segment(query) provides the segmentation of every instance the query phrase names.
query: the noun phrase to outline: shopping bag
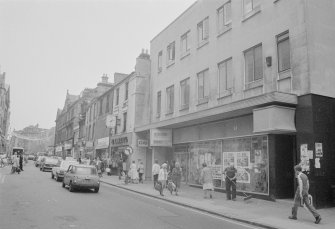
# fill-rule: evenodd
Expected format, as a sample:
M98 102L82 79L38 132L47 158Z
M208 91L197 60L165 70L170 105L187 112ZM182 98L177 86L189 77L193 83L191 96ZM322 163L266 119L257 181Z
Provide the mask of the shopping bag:
M162 187L162 186L161 182L157 182L155 185L155 189L158 191L161 191Z

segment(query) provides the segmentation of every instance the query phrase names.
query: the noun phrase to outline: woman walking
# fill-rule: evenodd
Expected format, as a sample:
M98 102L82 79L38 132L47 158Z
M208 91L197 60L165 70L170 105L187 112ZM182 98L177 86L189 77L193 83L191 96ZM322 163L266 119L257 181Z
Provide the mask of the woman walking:
M132 165L131 163L130 168L129 174L130 173L129 175L131 179L131 182L134 183L138 178L137 165L136 167L135 161L132 161Z
M139 179L139 183L143 183L144 166L142 161L141 161L138 168Z
M201 172L200 180L203 185L204 194L204 198L207 198L207 194L209 191L209 197L212 198L213 191L214 189L213 182L212 171L208 168L206 163L203 163L203 168Z
M160 183L161 188L160 188L159 192L160 190L160 195L163 196L163 191L166 185L168 173L167 170L167 165L165 162L164 165L163 163L159 172L158 179L158 183Z
M175 166L172 170L172 175L171 173L172 181L173 182L175 186L175 190L174 190L176 195L178 195L178 191L180 188L181 178L182 172L179 162L177 162L176 161Z

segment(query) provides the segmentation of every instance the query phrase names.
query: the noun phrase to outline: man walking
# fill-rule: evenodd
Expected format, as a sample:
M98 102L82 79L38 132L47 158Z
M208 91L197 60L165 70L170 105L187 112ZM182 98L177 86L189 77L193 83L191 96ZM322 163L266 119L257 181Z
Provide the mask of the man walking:
M155 163L154 163L152 168L152 172L154 183L154 188L158 180L158 177L160 169L160 164L159 166L158 161L159 160L155 159Z
M232 162L230 162L229 165L229 167L225 168L224 172L225 176L226 192L226 196L227 200L231 200L235 201L236 199L236 175L237 171Z
M288 218L293 220L297 220L297 215L298 207L304 204L305 204L308 210L312 213L315 218L315 224L319 224L321 220L321 216L309 202L308 194L309 188L309 181L307 176L303 173L302 172L302 168L299 164L294 167L296 177L298 181L298 187L296 191L294 201L294 205L292 208L292 215Z

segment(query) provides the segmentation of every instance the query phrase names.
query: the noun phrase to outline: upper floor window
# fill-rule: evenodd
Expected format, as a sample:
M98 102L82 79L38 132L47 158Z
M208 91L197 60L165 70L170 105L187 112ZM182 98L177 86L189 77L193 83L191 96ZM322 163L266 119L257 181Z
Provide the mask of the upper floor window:
M127 112L123 113L123 132L126 132L127 122Z
M174 85L171 86L166 89L166 112L167 114L175 112L174 111Z
M278 66L278 72L281 72L287 70L291 68L290 63L290 50L289 37L289 33L287 32L283 34L278 36L277 35L277 40Z
M221 7L217 10L217 15L218 29L218 33L221 33L227 29L231 24L232 20L231 15L232 17L231 2L232 1L229 1L226 3Z
M260 4L260 0L243 0L243 7L244 15L245 15L255 10Z
M262 52L262 45L258 45L244 52L245 62L245 79L246 83L249 83L263 78L263 71Z
M219 95L220 97L225 95L227 91L230 91L233 87L233 83L232 64L232 60L231 58L218 64L218 70L219 88Z
M158 92L157 93L157 110L156 113L157 111L157 116L160 116L161 112L161 91L160 91Z
M109 108L110 98L110 94L107 94L106 101L106 113L109 113Z
M126 82L125 85L125 100L128 100L128 92L129 86L129 82Z
M99 116L101 116L103 112L103 99L101 99L99 103Z
M117 88L116 91L116 100L115 104L118 105L119 105L119 88Z
M161 50L158 54L158 72L161 72L162 70L162 52Z
M167 48L167 65L169 65L173 63L174 63L175 59L175 42L173 42L169 44Z
M209 19L208 17L198 23L197 27L198 39L198 45L201 45L207 41L209 37Z
M209 74L209 70L207 69L197 74L198 82L198 100L200 101L204 99L207 99L209 94L209 84L208 86L209 78L208 80Z
M188 78L180 82L181 98L180 96L181 109L184 109L189 107L190 88L189 81L191 80Z
M181 44L180 42L181 48L180 46L181 50L181 56L183 56L189 53L190 49L189 44L190 46L189 41L189 37L190 31L187 32L181 36Z

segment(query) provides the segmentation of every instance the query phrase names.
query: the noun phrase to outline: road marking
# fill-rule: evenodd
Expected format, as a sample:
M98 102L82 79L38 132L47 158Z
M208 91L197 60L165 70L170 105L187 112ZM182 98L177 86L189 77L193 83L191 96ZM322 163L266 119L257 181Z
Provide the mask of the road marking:
M246 223L239 222L234 220L225 218L222 215L222 217L214 215L210 213L203 212L199 210L193 209L190 207L188 207L166 201L163 199L153 198L149 196L134 192L132 190L122 189L122 190L124 190L142 197L153 200L153 199L161 202L167 204L174 206L179 206L177 207L185 209L191 211L192 211L196 213L204 215L209 216L216 219L228 222L245 227L255 229L265 228L264 227L260 227L249 225ZM121 189L121 188L116 187L106 184L104 185L111 188L118 188L120 191Z

